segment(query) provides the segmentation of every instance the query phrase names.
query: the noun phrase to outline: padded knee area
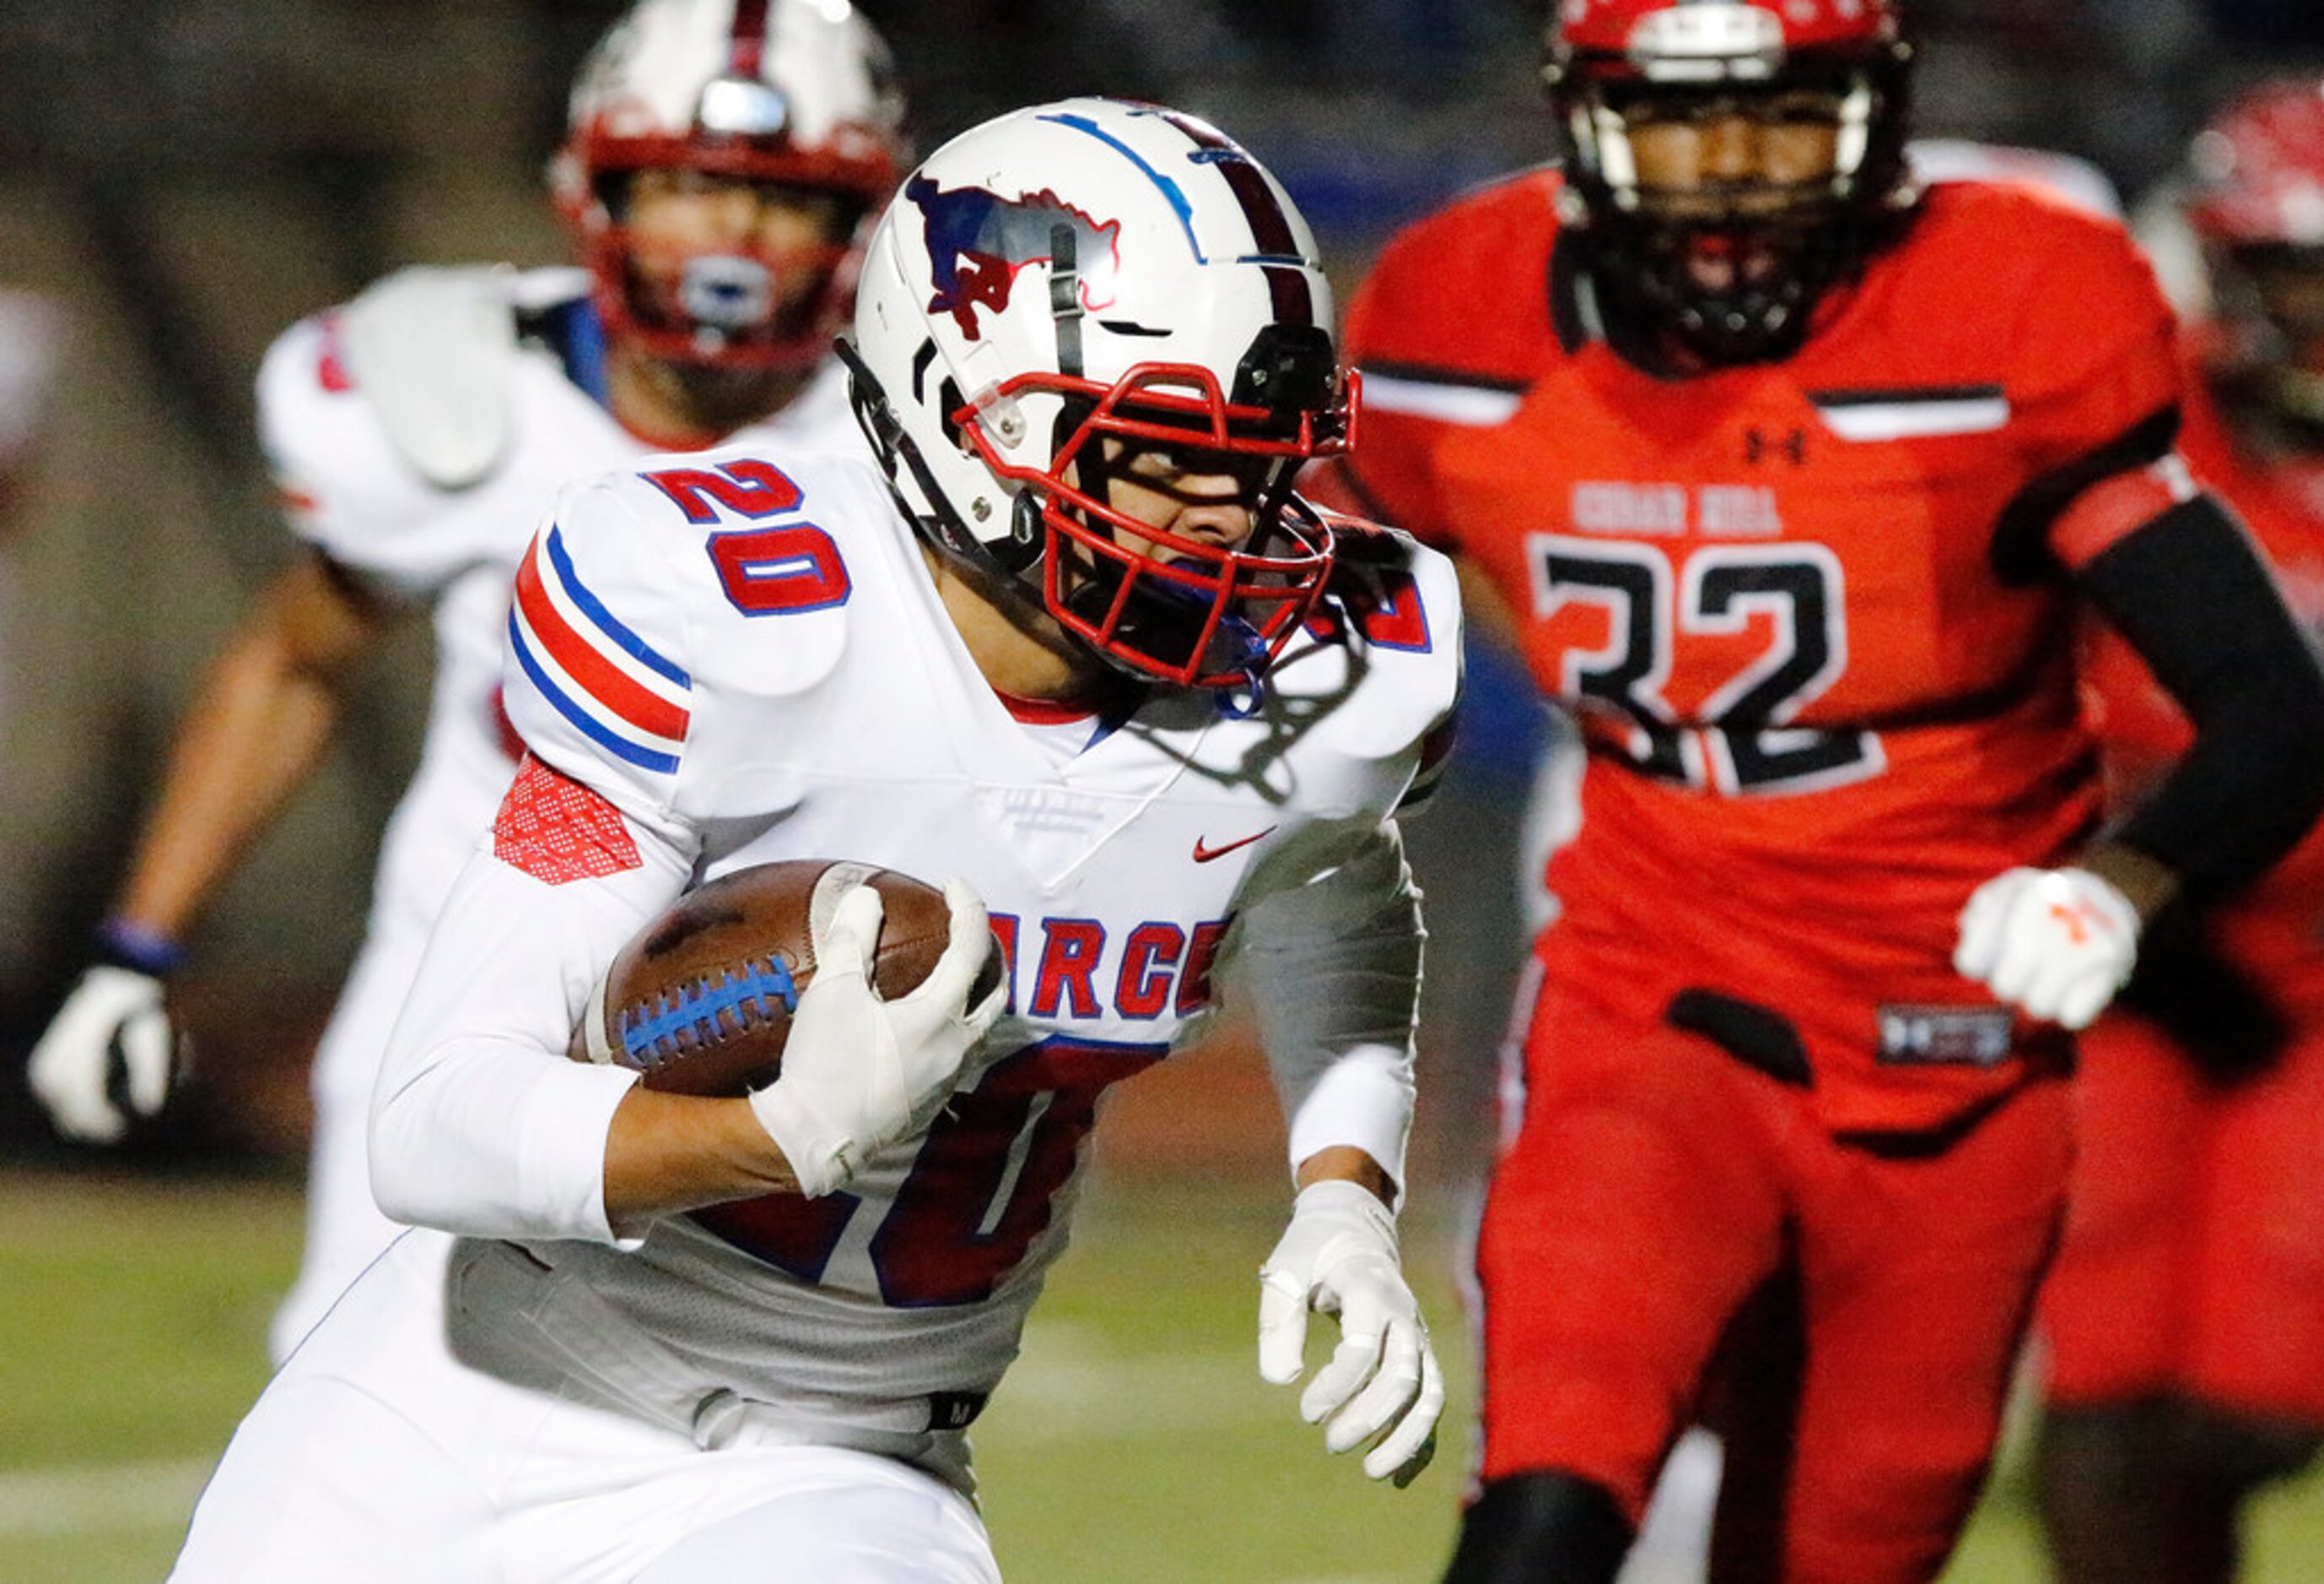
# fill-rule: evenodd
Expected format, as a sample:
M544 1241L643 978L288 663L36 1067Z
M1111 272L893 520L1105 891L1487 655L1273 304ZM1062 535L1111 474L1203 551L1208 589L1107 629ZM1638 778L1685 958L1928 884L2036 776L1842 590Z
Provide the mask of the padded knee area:
M1631 1525L1610 1494L1587 1478L1556 1470L1539 1470L1513 1475L1489 1482L1465 1515L1456 1551L1444 1577L1444 1584L1600 1584L1615 1577L1634 1538Z

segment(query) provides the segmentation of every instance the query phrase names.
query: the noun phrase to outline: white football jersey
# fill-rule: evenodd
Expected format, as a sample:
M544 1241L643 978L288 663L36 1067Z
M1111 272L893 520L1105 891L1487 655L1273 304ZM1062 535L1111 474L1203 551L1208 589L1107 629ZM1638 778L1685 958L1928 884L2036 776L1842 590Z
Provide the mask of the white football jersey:
M516 351L502 391L420 391L420 396L505 403L505 441L490 466L464 488L433 483L398 441L343 345L337 312L303 319L277 338L263 361L256 391L259 430L293 530L336 563L376 585L431 606L438 661L420 762L383 838L374 902L374 922L424 926L448 889L514 770L514 742L500 705L500 658L512 576L542 510L559 486L654 451L615 422L596 394L599 348L585 271L555 268L519 273L480 267L469 272L480 295L503 299L515 322ZM811 447L861 444L846 399L844 372L833 362L788 409L743 434ZM383 370L402 382L461 380L460 370ZM414 356L428 356L431 326L408 327Z
M1188 1045L1212 1009L1221 950L1242 954L1289 1125L1291 1158L1348 1144L1403 1172L1421 931L1392 812L1425 791L1441 761L1461 678L1461 620L1449 562L1397 534L1350 527L1333 590L1252 700L1157 688L1128 719L1088 722L1079 753L1056 751L1056 725L1028 730L987 685L941 605L917 539L869 459L738 447L649 464L565 493L520 572L510 631L507 710L534 756L447 907L393 1041L374 1114L374 1180L392 1211L458 1231L524 1240L530 1259L455 1262L493 1294L453 1304L456 1349L517 1379L549 1368L559 1388L688 1427L707 1446L752 1436L828 1441L913 1459L966 1484L964 1429L1015 1354L1024 1315L1058 1251L1102 1091ZM1010 953L1009 1009L972 1060L977 1073L928 1131L876 1156L843 1193L735 1203L657 1222L639 1245L616 1246L601 1202L604 1128L629 1075L561 1060L581 999L632 932L691 883L763 861L851 859L975 889Z

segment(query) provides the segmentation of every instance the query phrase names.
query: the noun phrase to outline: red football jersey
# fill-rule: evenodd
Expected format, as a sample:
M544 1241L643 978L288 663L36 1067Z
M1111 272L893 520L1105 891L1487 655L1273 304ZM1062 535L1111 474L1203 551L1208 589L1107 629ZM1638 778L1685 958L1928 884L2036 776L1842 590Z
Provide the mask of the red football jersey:
M1680 990L1701 988L1779 1011L1801 1035L1822 1119L1837 1130L1929 1128L2019 1081L2027 1055L2058 1056L2062 1036L2028 1031L1950 965L1958 914L1973 888L2011 865L2058 863L2092 832L2101 803L2097 752L2077 702L2070 595L2061 568L2096 551L2047 530L2088 483L2165 455L2179 382L2171 313L2122 228L2017 186L1943 183L1854 288L1834 295L1805 347L1784 362L1664 380L1621 359L1597 336L1555 254L1557 174L1544 170L1484 190L1409 228L1392 244L1351 306L1347 337L1368 401L1351 479L1385 519L1467 556L1519 619L1523 654L1543 692L1575 708L1590 749L1582 830L1550 865L1562 917L1543 942L1545 962L1613 1006L1659 1018Z
M2273 566L2287 603L2308 628L2324 636L2324 457L2262 461L2238 445L2201 377L2188 378L2181 452L2197 475L2234 507ZM2217 912L2217 938L2238 965L2259 979L2286 1009L2306 1019L2324 1018L2324 828L2318 829L2241 898ZM2093 624L2085 661L2086 684L2103 740L2110 792L2130 803L2144 796L2192 740L2192 727L2129 646L2111 631Z

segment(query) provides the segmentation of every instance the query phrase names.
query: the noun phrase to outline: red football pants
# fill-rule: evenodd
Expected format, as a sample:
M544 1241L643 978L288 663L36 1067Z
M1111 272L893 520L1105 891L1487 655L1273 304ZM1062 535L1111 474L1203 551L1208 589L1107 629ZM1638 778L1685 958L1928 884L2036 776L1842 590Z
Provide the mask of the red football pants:
M2173 1392L2231 1408L2324 1425L2324 1029L2305 1029L2268 1073L2230 1085L2214 1086L2150 1023L2117 1014L2087 1034L2078 1104L2083 1143L2065 1239L2040 1311L2049 1348L2048 1395L2076 1406Z
M1783 1576L1800 1584L1930 1579L1941 1570L1980 1490L2032 1300L2062 1217L2072 1147L2068 1085L2032 1083L1946 1147L1917 1156L1839 1144L1815 1120L1807 1093L1752 1070L1702 1037L1617 1016L1554 982L1545 990L1528 1035L1524 1125L1497 1169L1480 1235L1479 1270L1484 1298L1484 1478L1554 1468L1602 1484L1636 1520L1672 1440L1699 1410L1713 1351L1746 1300L1779 1275L1794 1282L1798 1334L1793 1433L1773 1449L1745 1442L1730 1453L1729 1478L1779 1493ZM1787 1469L1736 1464L1788 1451ZM1757 1366L1747 1351L1721 1364L1747 1374Z

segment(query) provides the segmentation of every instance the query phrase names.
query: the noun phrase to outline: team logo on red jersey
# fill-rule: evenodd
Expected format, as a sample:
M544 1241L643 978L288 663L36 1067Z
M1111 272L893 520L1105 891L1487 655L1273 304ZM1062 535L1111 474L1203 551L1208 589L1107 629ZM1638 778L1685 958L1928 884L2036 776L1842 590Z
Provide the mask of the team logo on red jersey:
M997 315L1007 309L1019 272L1030 263L1050 262L1057 253L1057 234L1062 228L1072 236L1081 306L1092 311L1111 306L1118 256L1119 221L1098 222L1045 189L1014 201L977 187L941 190L934 180L921 176L908 183L904 196L924 212L935 289L928 310L951 314L965 337L980 339L975 310L981 307Z

